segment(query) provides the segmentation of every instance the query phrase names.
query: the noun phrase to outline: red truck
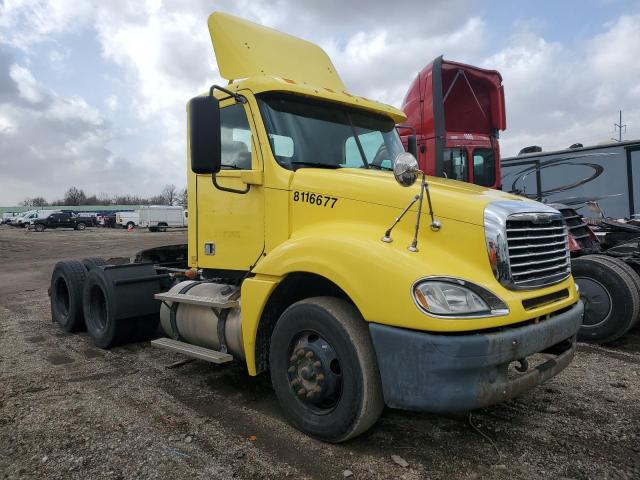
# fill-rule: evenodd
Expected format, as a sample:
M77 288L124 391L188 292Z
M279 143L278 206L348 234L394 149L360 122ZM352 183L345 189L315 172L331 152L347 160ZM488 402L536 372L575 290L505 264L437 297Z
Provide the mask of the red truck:
M493 188L501 188L500 168L499 131L506 129L505 102L501 76L499 72L447 60L440 56L427 65L413 81L402 103L402 108L408 117L400 132L406 145L409 136L415 133L417 142L417 157L421 169L430 175L450 178Z
M455 179L497 189L502 189L500 168L499 131L506 129L504 92L500 73L456 62L446 61L440 56L427 65L413 81L401 106L408 119L399 129L405 148L416 154L421 169L430 175ZM561 204L551 204L563 214L567 224L573 274L585 306L583 325L578 334L579 340L596 343L611 343L623 336L640 321L640 275L640 264L635 253L640 249L640 242L629 237L637 237L640 227L608 221L607 230L614 229L621 241L612 248L602 247L591 229L573 207ZM529 155L519 156L504 164L510 168L524 162L535 163ZM536 177L533 167L531 177ZM576 158L572 150L570 158ZM415 133L415 145L412 137Z

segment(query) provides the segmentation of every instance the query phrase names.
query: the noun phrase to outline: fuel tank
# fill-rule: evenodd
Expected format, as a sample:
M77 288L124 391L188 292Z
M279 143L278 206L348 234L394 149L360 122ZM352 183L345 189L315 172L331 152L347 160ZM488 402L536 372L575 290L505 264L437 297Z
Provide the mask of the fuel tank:
M160 314L161 327L167 337L175 339L199 346L220 351L221 343L218 332L218 325L222 315L227 315L224 324L224 332L227 349L234 357L245 358L243 349L241 325L241 315L239 307L223 310L206 306L169 302L162 303ZM196 281L185 281L176 285L169 290L170 293L179 293L218 300L222 303L237 295L237 287L224 284Z

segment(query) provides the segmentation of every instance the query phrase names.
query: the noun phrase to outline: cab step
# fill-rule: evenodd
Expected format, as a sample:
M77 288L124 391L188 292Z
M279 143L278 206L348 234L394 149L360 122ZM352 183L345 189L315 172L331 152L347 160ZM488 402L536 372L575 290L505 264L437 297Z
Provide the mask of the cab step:
M229 354L214 350L167 338L162 338L151 341L153 346L170 350L181 353L190 357L206 361L217 364L221 364L230 362L233 360L233 356Z
M158 300L204 306L215 308L228 309L237 307L239 304L238 300L232 300L216 297L208 297L177 293L164 292L155 294L154 298Z

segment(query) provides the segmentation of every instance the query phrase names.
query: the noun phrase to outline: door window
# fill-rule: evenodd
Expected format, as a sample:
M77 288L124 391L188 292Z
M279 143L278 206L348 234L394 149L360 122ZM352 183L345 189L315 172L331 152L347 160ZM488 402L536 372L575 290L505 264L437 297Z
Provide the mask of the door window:
M465 149L457 148L445 148L443 152L443 164L442 169L447 178L462 181L468 181L467 166L467 153Z
M247 170L251 169L252 134L244 108L241 104L237 103L221 109L221 161L222 169L236 169Z
M490 149L475 149L473 152L473 171L474 183L478 185L490 187L494 185L496 177L495 172L496 168L494 151Z

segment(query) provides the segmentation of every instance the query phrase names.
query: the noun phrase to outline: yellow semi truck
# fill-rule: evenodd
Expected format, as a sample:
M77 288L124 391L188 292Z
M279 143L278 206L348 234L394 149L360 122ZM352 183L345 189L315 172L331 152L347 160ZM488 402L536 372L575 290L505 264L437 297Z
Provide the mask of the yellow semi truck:
M241 360L251 376L268 371L285 416L300 430L323 441L342 442L363 432L376 422L385 404L394 408L439 412L469 410L501 402L526 391L559 373L572 361L583 308L571 276L566 229L559 212L543 204L461 182L421 176L413 155L404 152L395 125L406 119L401 110L348 93L328 55L317 45L223 13L212 13L208 23L220 73L229 83L192 99L187 106L189 157L188 180L188 250L177 249L184 264L159 261L156 255L128 265L107 265L100 259L59 262L51 280L52 317L68 332L86 327L97 345L105 348L131 341L152 338L159 321L165 336L152 344L216 363Z

